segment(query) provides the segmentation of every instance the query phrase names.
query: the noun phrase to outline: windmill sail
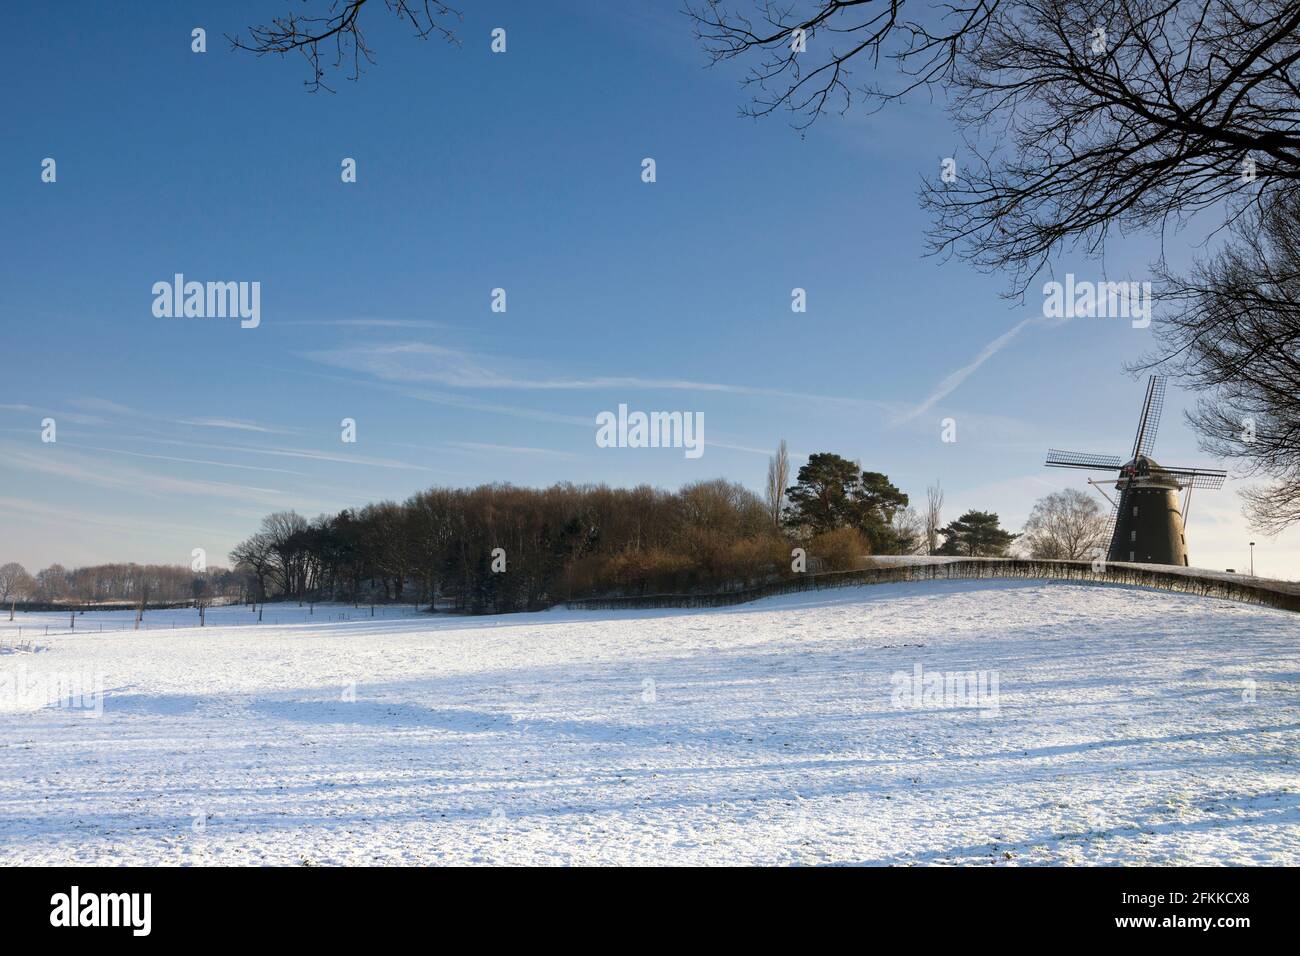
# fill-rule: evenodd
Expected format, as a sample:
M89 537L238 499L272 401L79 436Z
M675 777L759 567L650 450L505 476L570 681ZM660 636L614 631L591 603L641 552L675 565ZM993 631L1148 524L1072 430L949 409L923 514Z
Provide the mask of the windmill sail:
M1169 477L1177 481L1185 487L1189 485L1196 488L1217 489L1221 488L1227 476L1227 472L1215 469L1187 468L1172 466L1155 465L1151 470L1152 474Z
M1064 451L1051 448L1045 465L1055 467L1069 467L1093 470L1117 470L1122 467L1123 461L1118 456L1102 455L1088 453Z
M1151 456L1164 403L1166 381L1164 376L1153 375L1149 379L1146 397L1142 411L1131 457L1135 459L1139 456Z
M1117 499L1111 501L1111 505L1108 518L1103 535L1101 537L1102 556L1109 556L1113 549L1113 540L1118 517L1119 505Z

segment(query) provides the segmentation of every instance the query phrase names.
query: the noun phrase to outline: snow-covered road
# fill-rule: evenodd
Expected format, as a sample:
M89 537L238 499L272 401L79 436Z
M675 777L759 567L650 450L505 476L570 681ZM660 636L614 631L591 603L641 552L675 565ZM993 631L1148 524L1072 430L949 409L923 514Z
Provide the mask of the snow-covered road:
M735 608L699 611L552 612L491 618L431 617L389 610L386 620L348 609L269 607L260 626L246 609L215 609L206 629L164 626L194 612L155 612L153 631L114 631L130 614L86 615L69 635L65 615L29 615L0 626L0 646L32 639L37 651L0 653L0 863L204 864L485 863L789 864L1076 863L1300 864L1300 615L1182 595L1120 588L1019 581L940 581L789 595ZM919 667L923 675L975 674L997 698L926 697L898 691ZM47 704L78 683L88 690L103 681L102 715Z

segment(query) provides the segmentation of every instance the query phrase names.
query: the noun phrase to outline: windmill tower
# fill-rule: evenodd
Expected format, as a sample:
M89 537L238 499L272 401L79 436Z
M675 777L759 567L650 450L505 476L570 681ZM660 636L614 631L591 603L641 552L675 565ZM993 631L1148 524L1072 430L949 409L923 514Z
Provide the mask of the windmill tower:
M1161 466L1151 456L1164 401L1165 378L1151 375L1132 452L1127 463L1115 456L1049 450L1046 466L1118 472L1114 479L1089 480L1112 504L1108 561L1180 565L1188 566L1185 526L1193 488L1220 489L1227 475L1222 470ZM1101 489L1101 485L1114 485L1117 497L1113 499ZM1179 492L1186 492L1180 505Z

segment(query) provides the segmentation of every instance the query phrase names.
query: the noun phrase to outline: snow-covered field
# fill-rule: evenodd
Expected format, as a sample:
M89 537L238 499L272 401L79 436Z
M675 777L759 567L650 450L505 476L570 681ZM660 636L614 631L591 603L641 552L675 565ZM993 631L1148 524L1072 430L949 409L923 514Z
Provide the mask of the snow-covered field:
M27 615L0 630L0 864L703 863L1036 864L1087 863L1300 864L1300 615L1194 597L1121 588L1018 581L940 581L789 595L735 608L700 611L553 612L474 619L323 607L268 607L261 626L246 609L214 609L204 630L188 627L194 612L156 612L147 631L112 630L130 621L129 612L84 616L69 635L66 615ZM936 700L900 709L895 674L913 675L977 671L995 699ZM68 687L87 694L67 708ZM30 639L35 651L2 651Z

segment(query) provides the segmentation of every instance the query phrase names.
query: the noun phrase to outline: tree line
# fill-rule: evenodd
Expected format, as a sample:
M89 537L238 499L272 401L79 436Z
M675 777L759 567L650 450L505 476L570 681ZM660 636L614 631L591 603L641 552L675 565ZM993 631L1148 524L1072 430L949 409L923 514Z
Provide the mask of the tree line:
M936 554L1005 556L1019 536L1001 528L996 513L972 511L945 525L941 522L942 493L930 488L924 515L886 476L833 453L812 454L788 487L788 456L783 442L770 464L765 498L727 479L697 481L674 491L644 485L628 488L563 483L539 490L495 483L471 488L430 488L401 502L385 501L310 519L291 511L266 515L258 531L232 549L230 557L254 600L413 601L432 609L479 613L540 609L568 599L747 588L797 573L842 570L865 566L869 555ZM1093 554L1063 554L1040 531L1030 537L1044 556L1089 557ZM1081 496L1092 507L1098 536L1105 523L1096 504Z
M111 563L68 569L57 562L31 575L17 562L0 565L0 605L18 601L41 603L122 603L130 605L219 599L242 600L250 594L248 577L241 571L213 567L199 573L186 565Z
M362 602L417 602L431 609L479 613L542 609L567 599L745 589L795 574L865 567L872 556L920 554L1090 559L1105 545L1106 517L1095 500L1073 489L1040 499L1020 535L1002 529L997 513L972 510L944 524L942 488L931 486L920 514L887 476L833 453L812 454L789 484L789 456L783 441L770 461L764 497L724 479L698 481L673 491L642 485L633 488L564 484L537 490L496 483L467 489L431 488L400 502L384 501L309 519L290 510L268 514L257 531L231 550L232 568L196 573L186 566L107 564L69 570L55 564L31 577L18 563L0 565L0 602L123 602L323 600Z

